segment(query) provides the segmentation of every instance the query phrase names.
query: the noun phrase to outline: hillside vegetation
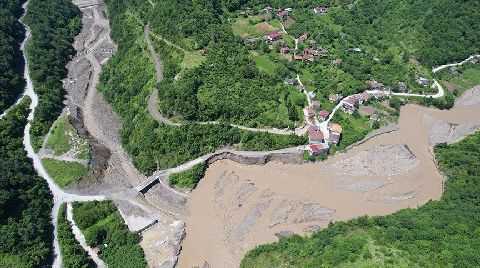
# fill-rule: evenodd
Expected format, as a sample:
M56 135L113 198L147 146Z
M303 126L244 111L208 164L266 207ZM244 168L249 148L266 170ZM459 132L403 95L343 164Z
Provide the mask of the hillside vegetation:
M119 212L111 201L105 201L101 202L94 201L90 202L78 203L73 203L73 216L75 222L85 236L86 243L92 247L98 246L101 250L99 256L109 267L128 268L145 268L147 265L144 259L144 254L142 249L139 244L141 238L138 233L130 232Z
M144 39L143 28L152 12L151 5L147 2L137 2L130 0L115 0L108 3L108 8L112 31L112 37L119 47L118 51L112 59L105 65L101 75L99 89L118 114L123 118L123 127L120 132L122 143L127 151L133 158L134 165L143 173L150 174L157 169L173 167L193 159L222 147L235 145L240 149L258 150L283 148L307 142L304 137L275 135L264 133L251 133L237 129L225 124L206 125L198 124L186 124L179 127L160 124L151 117L147 110L147 100L156 82L154 67ZM165 53L174 53L174 50L159 50L165 61L165 80L173 81L174 76L180 69L180 59L176 56L166 57ZM156 42L155 47L166 46L161 42ZM190 77L189 69L181 76Z
M52 236L53 228L50 217L53 204L53 198L45 181L37 175L32 163L23 147L23 134L29 111L30 99L24 98L20 104L11 109L5 117L0 120L0 242L0 267L43 267L48 265L52 252Z
M63 108L63 94L62 80L66 75L67 70L65 66L69 59L75 52L72 45L74 38L79 32L81 28L80 11L71 1L65 0L31 0L28 5L25 19L25 23L31 28L31 36L26 47L30 73L34 88L39 97L39 102L35 112L31 130L32 144L35 150L39 149L41 145L43 136L46 135L54 121L58 118Z
M309 237L294 236L289 238L283 238L272 244L259 246L247 254L242 262L241 267L383 267L476 267L480 261L480 215L479 211L480 197L480 132L478 132L453 145L439 144L435 147L435 155L441 170L448 178L445 184L445 193L440 201L431 201L417 209L405 209L388 216L372 217L362 217L349 221L330 224L329 227Z
M20 49L20 44L23 37L24 30L21 24L18 20L22 12L20 0L14 0L12 1L2 1L0 4L0 114L4 112L9 106L13 104L16 98L22 91L24 83L23 76L23 58Z
M95 265L86 252L76 240L69 222L67 219L66 206L65 203L61 205L59 210L58 221L58 237L60 248L62 255L62 263L63 267L68 268L86 268L95 267Z

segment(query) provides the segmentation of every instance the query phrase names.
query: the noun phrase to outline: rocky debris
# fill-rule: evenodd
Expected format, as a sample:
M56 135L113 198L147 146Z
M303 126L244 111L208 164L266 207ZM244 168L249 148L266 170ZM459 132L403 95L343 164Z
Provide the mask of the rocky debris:
M414 169L419 166L420 162L409 149L407 145L397 144L390 144L388 145L379 145L372 149L358 153L356 156L337 162L331 166L326 168L329 171L337 175L360 176L392 176L406 173Z
M300 205L300 202L293 200L285 199L281 201L279 205L275 208L270 216L270 222L268 226L270 228L274 227L274 226L286 223L290 214Z
M275 236L279 238L286 237L288 237L293 235L295 234L291 231L284 230L286 231L282 231L275 233Z
M187 197L176 193L170 189L166 187L161 184L156 184L145 193L145 197L147 197L152 200L161 207L163 206L179 208L184 208L187 201Z
M76 112L70 113L68 118L70 122L76 130L81 139L83 139L87 141L89 145L91 158L90 162L90 166L93 171L93 175L98 179L103 178L106 169L108 165L108 162L111 156L110 150L104 146L98 143L98 141L92 136L90 134L83 124L83 116L81 111L78 107L74 111Z
M403 193L391 195L386 195L370 199L368 201L374 202L391 201L393 202L398 201L405 201L413 198L417 195L420 190L420 189L416 190L410 191Z
M233 172L228 173L228 175L225 171L221 176L220 180L216 182L215 187L215 198L218 199L222 197L223 197L225 189L227 189L233 184L238 182L238 176Z
M305 231L303 232L310 233L314 233L320 231L322 229L320 225L310 225L306 226L303 230Z
M145 257L149 267L157 267L172 268L176 266L181 249L181 243L185 235L185 223L180 220L176 220L164 219L143 233L142 241L140 243L145 253Z
M333 183L335 187L340 188L344 190L349 191L361 193L369 192L378 189L387 185L391 184L392 183L386 180L369 180L347 179L333 179Z
M247 200L251 195L257 191L257 188L252 184L254 183L242 183L239 187L234 195L232 200L231 203L231 207L235 209L241 207Z
M478 85L469 90L465 91L455 102L454 108L466 108L468 107L480 105L480 85Z
M317 203L307 203L302 205L302 207L300 211L297 215L295 220L293 221L296 223L300 223L312 221L322 221L331 219L335 210L328 208L324 207Z
M305 163L301 155L297 153L275 153L259 156L252 157L244 156L233 153L228 152L224 152L213 156L207 159L206 164L210 165L219 160L229 159L238 163L248 165L264 165L269 162L272 161L278 162L286 164L300 164Z
M251 207L249 211L244 218L244 219L241 223L237 228L235 232L235 239L237 242L241 241L251 228L262 215L263 211L269 206L270 201L266 200L262 200Z
M458 125L451 124L445 121L438 120L428 115L424 115L423 121L425 125L429 126L429 145L432 147L439 143L446 143L450 144L455 143L461 140L472 133L480 130L480 124L469 123Z

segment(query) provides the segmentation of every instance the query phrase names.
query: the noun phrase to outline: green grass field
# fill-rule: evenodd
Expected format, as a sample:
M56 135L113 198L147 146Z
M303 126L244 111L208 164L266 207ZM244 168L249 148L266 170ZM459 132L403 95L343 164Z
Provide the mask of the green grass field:
M235 35L239 35L243 38L251 36L261 36L273 32L282 30L279 23L272 22L277 26L272 25L271 23L265 22L261 22L261 18L258 16L253 16L246 18L239 18L234 21L232 25L232 29Z
M443 71L441 78L445 88L447 88L444 81L446 81L456 86L455 87L456 95L459 96L465 91L475 86L480 85L480 64L474 65L470 64L460 69L459 74L455 75L448 72L450 71Z
M272 54L266 54L260 55L258 53L254 52L250 52L253 58L256 65L260 70L265 72L270 75L274 75L274 70L278 67L279 63L272 61L268 56ZM275 54L273 54L273 55L277 55Z
M370 124L369 119L364 116L358 115L351 116L340 110L338 110L335 114L331 122L339 124L342 126L343 130L339 145L337 146L331 146L330 150L333 152L345 149L345 148L354 143L363 139L372 129Z
M61 161L53 159L46 158L41 160L47 172L57 184L62 188L66 187L70 183L78 180L87 172L87 168L80 163L72 162Z
M80 138L76 130L69 122L67 116L61 116L57 121L55 125L50 134L46 143L46 147L53 150L54 155L61 155L67 152L73 148L77 151L76 156L80 159L89 159L89 148L88 143Z
M200 51L187 51L186 50L185 55L180 65L182 69L182 70L192 68L197 67L202 64L201 63L205 61L205 57L203 57L200 53Z

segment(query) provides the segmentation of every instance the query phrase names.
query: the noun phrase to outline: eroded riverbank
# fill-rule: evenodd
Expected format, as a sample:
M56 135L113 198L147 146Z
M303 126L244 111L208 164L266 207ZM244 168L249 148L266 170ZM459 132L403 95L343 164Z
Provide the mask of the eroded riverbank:
M245 252L257 245L275 241L278 235L284 235L290 232L306 234L325 226L331 221L345 220L364 215L385 215L407 207L417 207L432 199L439 199L442 193L443 177L438 171L431 150L433 144L440 141L446 141L452 137L462 137L480 128L480 106L476 102L468 107L458 102L454 109L445 111L411 105L402 108L399 124L399 130L375 137L346 152L319 163L300 165L290 165L275 163L269 163L263 166L251 166L239 164L228 160L216 162L208 168L204 178L190 195L188 205L190 214L185 217L187 232L179 262L179 267L189 267L193 265L201 265L206 261L213 267L237 267Z

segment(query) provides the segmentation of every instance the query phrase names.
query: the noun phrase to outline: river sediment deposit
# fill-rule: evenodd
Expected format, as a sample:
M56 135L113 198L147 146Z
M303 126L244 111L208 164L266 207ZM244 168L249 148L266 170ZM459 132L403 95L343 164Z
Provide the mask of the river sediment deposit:
M465 93L469 98L461 97L452 110L440 110L411 105L402 108L398 130L393 132L374 137L354 148L334 156L323 162L299 165L283 164L272 162L262 166L241 164L228 160L219 161L212 164L195 190L191 192L187 205L189 212L185 219L187 229L178 267L189 267L207 262L211 267L237 267L245 253L257 245L276 241L278 237L292 233L307 234L324 227L331 221L345 220L364 215L386 215L407 207L414 208L441 197L444 178L438 170L432 153L434 144L441 142L455 142L480 128L480 105L476 102L471 103L471 98L477 98L478 90L474 89Z

